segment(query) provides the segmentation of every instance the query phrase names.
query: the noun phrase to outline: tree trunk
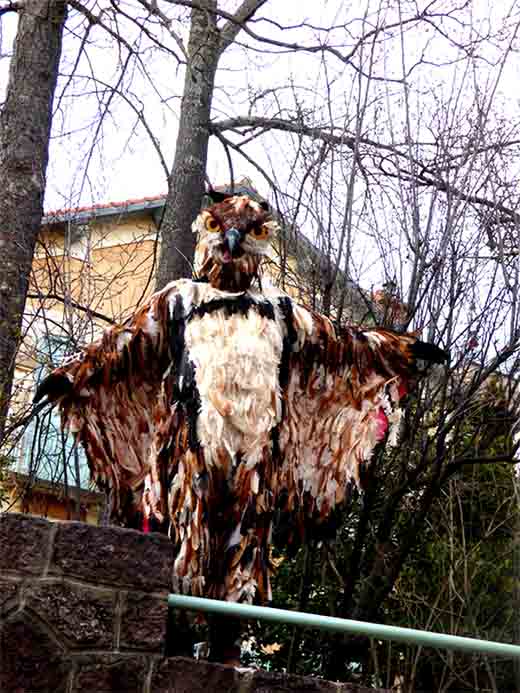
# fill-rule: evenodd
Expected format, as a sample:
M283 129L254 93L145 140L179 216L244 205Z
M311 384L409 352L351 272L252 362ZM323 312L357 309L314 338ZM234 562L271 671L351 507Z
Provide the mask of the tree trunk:
M161 251L157 273L156 288L160 289L174 279L191 276L195 237L191 232L191 224L199 212L203 193L209 137L209 124L215 75L220 54L220 33L216 24L217 0L205 0L198 5L204 5L209 11L193 9L191 13L191 26L188 47L188 55L175 158L169 182L169 190L163 219L161 225Z
M27 0L21 7L14 54L11 61L7 95L0 117L0 207L2 214L0 233L0 437L1 442L11 393L15 359L22 332L22 320L36 239L41 225L52 114L52 104L57 81L63 29L66 17L66 3L55 0Z

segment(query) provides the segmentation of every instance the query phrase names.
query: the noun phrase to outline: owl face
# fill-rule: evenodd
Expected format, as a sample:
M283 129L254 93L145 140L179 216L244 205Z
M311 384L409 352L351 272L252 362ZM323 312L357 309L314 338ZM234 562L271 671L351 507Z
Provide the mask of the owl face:
M196 272L199 277L207 277L211 284L218 288L231 291L239 291L248 288L262 260L269 255L272 240L278 228L278 224L272 220L267 205L259 203L245 196L231 196L217 203L202 212L193 224L193 230L199 234L195 258Z

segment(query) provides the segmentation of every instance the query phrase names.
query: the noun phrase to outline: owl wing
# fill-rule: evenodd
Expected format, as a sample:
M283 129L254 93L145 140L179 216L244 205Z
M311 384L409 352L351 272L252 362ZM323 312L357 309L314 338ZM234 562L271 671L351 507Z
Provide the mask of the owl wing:
M446 352L409 334L397 334L387 329L348 327L336 332L329 319L305 309L287 299L281 303L287 327L288 354L282 367L285 411L279 435L282 455L281 486L284 490L282 507L302 520L301 526L310 517L318 521L327 518L333 508L344 501L350 484L362 486L363 473L378 443L396 444L402 412L401 400L413 387L421 373L418 367L420 361L440 363L446 360Z
M143 489L147 497L148 505L161 503L159 498L152 499L154 488L145 488L145 479L149 478L150 465L156 457L154 451L161 443L161 432L166 435L171 408L165 405L164 375L175 367L175 344L182 335L182 324L176 313L176 298L182 294L183 280L170 284L166 289L156 294L125 323L107 329L99 340L87 346L46 377L37 389L35 402L47 397L50 402L57 403L61 411L63 426L72 432L85 449L93 479L110 492L111 515L125 524L135 526L142 518L136 516L143 511Z

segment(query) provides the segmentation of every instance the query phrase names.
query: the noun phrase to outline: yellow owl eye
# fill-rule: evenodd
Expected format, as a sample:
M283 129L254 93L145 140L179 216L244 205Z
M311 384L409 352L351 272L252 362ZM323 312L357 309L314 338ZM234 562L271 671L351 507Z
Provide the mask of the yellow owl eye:
M206 219L205 223L205 227L208 231L213 232L219 232L221 231L221 227L217 220L213 217L212 218L211 216Z
M269 235L269 228L265 225L260 226L262 227L257 227L253 229L250 233L250 234L254 239L258 240L262 240L266 239Z

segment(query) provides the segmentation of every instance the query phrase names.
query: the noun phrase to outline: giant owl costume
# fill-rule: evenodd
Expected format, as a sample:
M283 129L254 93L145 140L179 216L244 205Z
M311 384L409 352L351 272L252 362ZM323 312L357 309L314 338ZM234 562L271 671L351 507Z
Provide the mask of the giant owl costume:
M180 592L235 601L270 600L270 546L276 514L292 517L295 531L302 533L307 525L324 521L345 499L349 484L360 484L360 469L370 462L375 445L384 440L395 445L401 414L400 401L418 376L417 359L442 363L445 352L410 335L399 335L385 329L335 328L328 319L303 307L282 292L263 293L257 281L261 263L268 254L277 226L266 206L244 196L231 196L202 211L192 226L198 237L195 260L196 278L176 280L157 293L124 324L106 330L104 336L50 374L37 391L36 400L46 396L60 406L64 422L84 446L94 479L110 490L111 518L127 526L168 532L175 546L174 588Z

